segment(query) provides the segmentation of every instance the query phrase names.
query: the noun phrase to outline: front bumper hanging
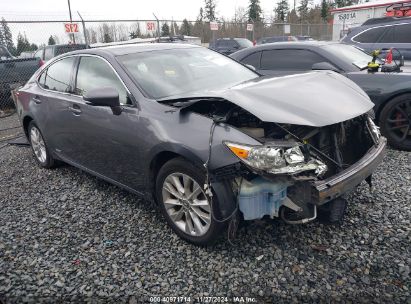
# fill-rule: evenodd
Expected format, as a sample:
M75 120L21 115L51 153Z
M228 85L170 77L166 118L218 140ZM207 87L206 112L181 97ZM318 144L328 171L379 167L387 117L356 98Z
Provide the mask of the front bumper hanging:
M313 183L312 192L312 203L316 205L322 205L332 200L353 189L374 172L378 165L382 162L385 152L387 141L385 137L380 137L378 145L373 147L360 159L350 167L327 179L319 181Z

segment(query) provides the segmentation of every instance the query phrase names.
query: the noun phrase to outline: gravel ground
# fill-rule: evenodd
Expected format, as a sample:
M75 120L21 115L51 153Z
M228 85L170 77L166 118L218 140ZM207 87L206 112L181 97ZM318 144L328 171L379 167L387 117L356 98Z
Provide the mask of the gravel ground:
M70 166L63 166L54 170L45 170L37 167L29 148L8 146L0 149L0 302L31 302L82 301L144 303L150 302L150 296L179 296L190 297L191 302L200 302L200 296L227 296L230 303L235 296L250 296L257 302L350 302L411 303L410 291L411 237L411 153L389 150L384 162L375 175L373 195L364 183L349 198L350 203L344 224L338 227L325 225L315 222L301 226L290 226L277 221L265 221L255 222L239 230L237 239L231 244L224 240L209 248L199 248L181 241L167 226L152 204Z

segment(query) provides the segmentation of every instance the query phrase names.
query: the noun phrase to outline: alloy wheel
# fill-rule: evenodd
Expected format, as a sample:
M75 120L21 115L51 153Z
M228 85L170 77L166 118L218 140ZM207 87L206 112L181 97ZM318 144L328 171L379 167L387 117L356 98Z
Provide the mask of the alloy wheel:
M47 158L47 153L44 141L39 129L34 126L33 126L30 131L30 139L33 150L36 157L41 163L45 163L45 162Z
M407 140L411 139L411 100L406 100L397 104L390 112L386 121L386 129L394 139L401 143Z
M196 236L201 236L207 233L210 227L211 221L211 205L206 195L198 183L188 175L181 173L172 173L166 177L163 183L162 194L163 202L168 215L175 225L182 231L189 235Z

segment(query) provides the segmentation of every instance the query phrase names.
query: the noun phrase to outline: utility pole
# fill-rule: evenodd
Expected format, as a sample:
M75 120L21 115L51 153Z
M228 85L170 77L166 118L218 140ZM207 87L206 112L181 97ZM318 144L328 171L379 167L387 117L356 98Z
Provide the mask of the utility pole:
M158 42L160 42L161 35L160 32L160 24L159 20L153 12L153 14L154 16L157 21L157 28Z
M68 0L69 15L70 17L70 23L72 23L72 16L71 9L70 0ZM72 40L75 45L76 41L75 43L75 37L73 32L72 35Z
M84 20L80 14L78 10L77 12L81 20L83 28L83 32L85 41L85 44L87 45L87 49L89 47L89 43L87 35L86 28Z

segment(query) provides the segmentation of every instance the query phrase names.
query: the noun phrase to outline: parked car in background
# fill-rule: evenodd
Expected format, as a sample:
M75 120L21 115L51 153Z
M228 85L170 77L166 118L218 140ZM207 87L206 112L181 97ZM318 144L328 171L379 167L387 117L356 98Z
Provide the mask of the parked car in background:
M382 131L383 135L387 137L391 145L400 149L411 150L411 68L403 67L404 72L398 73L368 73L365 69L372 58L367 54L353 46L349 45L331 42L305 42L303 43L280 43L255 47L249 50L240 51L231 55L231 57L245 64L254 66L258 72L264 75L270 75L281 76L308 72L314 69L319 70L331 70L341 74L352 80L364 90L375 104L374 109L377 121ZM320 88L317 94L321 94ZM334 101L330 98L329 103Z
M198 46L183 44L143 44L82 50L62 55L51 60L18 91L17 112L38 164L45 168L53 167L59 159L137 194L155 200L171 228L182 238L196 244L204 245L216 240L231 221L259 219L263 217L279 217L289 224L305 223L316 219L318 209L328 213L330 221L341 220L347 203L340 196L353 189L365 179L370 180L371 175L383 158L386 141L367 114L373 106L368 96L350 80L336 73L316 71L291 77L267 79L228 57Z
M253 43L249 40L244 38L220 38L215 40L210 43L209 48L223 54L228 55L239 50L246 48L252 47Z
M12 105L11 94L11 90L25 83L35 72L40 66L40 59L36 58L16 58L10 54L6 47L0 45L0 107L8 106Z
M34 56L35 51L29 51L25 52L21 52L19 56L17 57L20 58L33 58Z
M257 45L271 43L279 42L292 41L298 41L298 40L295 36L291 36L283 35L285 36L280 36L264 37L257 39Z
M377 18L368 20L361 26L350 29L346 36L342 38L342 42L355 45L367 52L370 53L374 50L379 49L384 52L393 47L399 50L406 60L411 60L411 17L385 17L383 18ZM399 54L394 51L393 56L399 59Z
M304 36L294 36L296 37L298 41L314 41L314 39L310 36L306 35Z
M51 45L39 48L36 52L35 51L34 57L39 58L41 59L43 63L46 62L52 58L65 53L77 50L85 49L89 46L85 44L59 44L57 45Z

